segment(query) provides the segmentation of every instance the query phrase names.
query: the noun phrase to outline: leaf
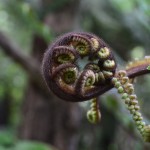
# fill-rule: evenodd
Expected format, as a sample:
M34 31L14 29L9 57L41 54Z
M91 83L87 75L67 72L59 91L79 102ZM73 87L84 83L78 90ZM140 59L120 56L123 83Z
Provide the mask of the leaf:
M15 150L52 150L48 145L36 142L24 141L20 142L18 142L15 147Z
M150 70L150 64L147 68L147 70Z
M1 131L0 134L0 145L2 146L9 147L13 145L15 140L14 136L8 131ZM1 149L0 148L0 150L1 150Z

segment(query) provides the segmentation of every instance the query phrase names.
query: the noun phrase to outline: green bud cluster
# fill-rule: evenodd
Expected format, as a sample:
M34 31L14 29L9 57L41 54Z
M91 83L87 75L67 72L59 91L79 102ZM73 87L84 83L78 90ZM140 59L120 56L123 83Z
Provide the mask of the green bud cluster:
M134 89L133 84L131 84L127 75L126 71L122 70L117 73L116 77L113 77L112 79L112 83L114 86L118 91L118 93L122 95L122 99L126 105L128 110L129 110L136 125L144 140L144 141L149 142L150 142L150 126L146 125L140 112L139 113L140 107L138 104L138 102L136 94L134 93Z

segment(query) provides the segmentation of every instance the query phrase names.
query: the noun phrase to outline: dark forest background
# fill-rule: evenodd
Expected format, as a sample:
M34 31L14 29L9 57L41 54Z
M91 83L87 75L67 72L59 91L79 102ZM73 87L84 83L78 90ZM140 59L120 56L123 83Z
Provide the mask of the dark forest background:
M141 59L146 55L150 55L150 0L133 0L129 1L125 0L0 0L0 150L92 150L150 150L150 144L144 143L136 129L131 117L114 89L99 98L99 103L102 115L102 119L100 123L96 125L90 124L86 118L86 112L89 107L89 102L75 103L66 102L56 97L53 93L49 92L43 81L41 74L41 63L44 52L50 43L58 36L64 33L72 31L85 31L94 33L104 39L113 49L118 63L118 68L125 68L126 64L135 59ZM150 103L149 99L150 85L150 76L145 76L137 79L135 84L136 92L139 98L142 113L146 122L150 123L150 114L149 109Z

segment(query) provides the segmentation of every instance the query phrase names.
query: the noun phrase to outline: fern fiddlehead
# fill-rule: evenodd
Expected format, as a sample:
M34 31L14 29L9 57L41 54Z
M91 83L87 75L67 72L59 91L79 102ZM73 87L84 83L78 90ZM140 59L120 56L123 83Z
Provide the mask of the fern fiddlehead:
M99 122L101 118L101 114L99 108L98 102L97 98L93 98L91 101L90 109L87 113L87 117L88 121L94 124L98 123Z
M150 58L145 58L144 60L133 62L129 64L126 70L120 71L116 71L117 64L114 58L112 50L109 47L104 41L95 35L88 33L84 33L68 33L63 36L59 37L47 50L44 56L42 70L43 68L43 75L48 86L57 96L64 100L69 101L75 102L88 100L92 99L91 102L91 107L87 114L88 120L92 123L96 123L100 121L101 115L99 110L97 97L107 91L114 87L118 90L118 93L122 95L122 98L128 109L132 115L134 121L138 129L145 141L150 142L150 126L146 125L140 112L140 108L138 104L138 100L136 94L134 93L134 89L133 85L130 81L130 79L150 72L150 69L148 69L150 62ZM80 66L80 60L85 59L84 58L88 59L87 63L82 69Z
M86 33L69 33L59 38L50 46L45 54L43 61L43 71L44 77L50 89L57 95L61 98L70 101L81 101L96 97L99 95L99 90L107 83L111 84L111 78L114 76L116 68L116 63L112 52L105 42L96 36L92 34ZM80 67L79 61L87 57L88 61L82 70Z

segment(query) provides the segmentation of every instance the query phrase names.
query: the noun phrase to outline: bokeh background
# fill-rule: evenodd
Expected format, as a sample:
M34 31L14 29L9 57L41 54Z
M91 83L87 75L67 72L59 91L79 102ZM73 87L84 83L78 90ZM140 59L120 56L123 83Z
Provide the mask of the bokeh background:
M141 59L146 55L150 55L150 0L57 0L0 0L0 150L92 150L150 150L150 144L143 142L129 114L120 98L115 90L106 93L99 98L99 103L102 115L102 119L100 123L96 125L91 125L86 118L86 112L89 107L89 102L77 103L71 103L63 101L58 98L52 93L47 91L41 75L41 63L43 54L50 43L58 36L66 32L73 31L86 31L94 33L104 39L113 49L118 63L118 68L125 68L128 62L136 58ZM149 96L150 86L150 77L147 75L137 79L135 85L136 91L144 118L148 124L150 121L150 114L149 110L150 104Z

